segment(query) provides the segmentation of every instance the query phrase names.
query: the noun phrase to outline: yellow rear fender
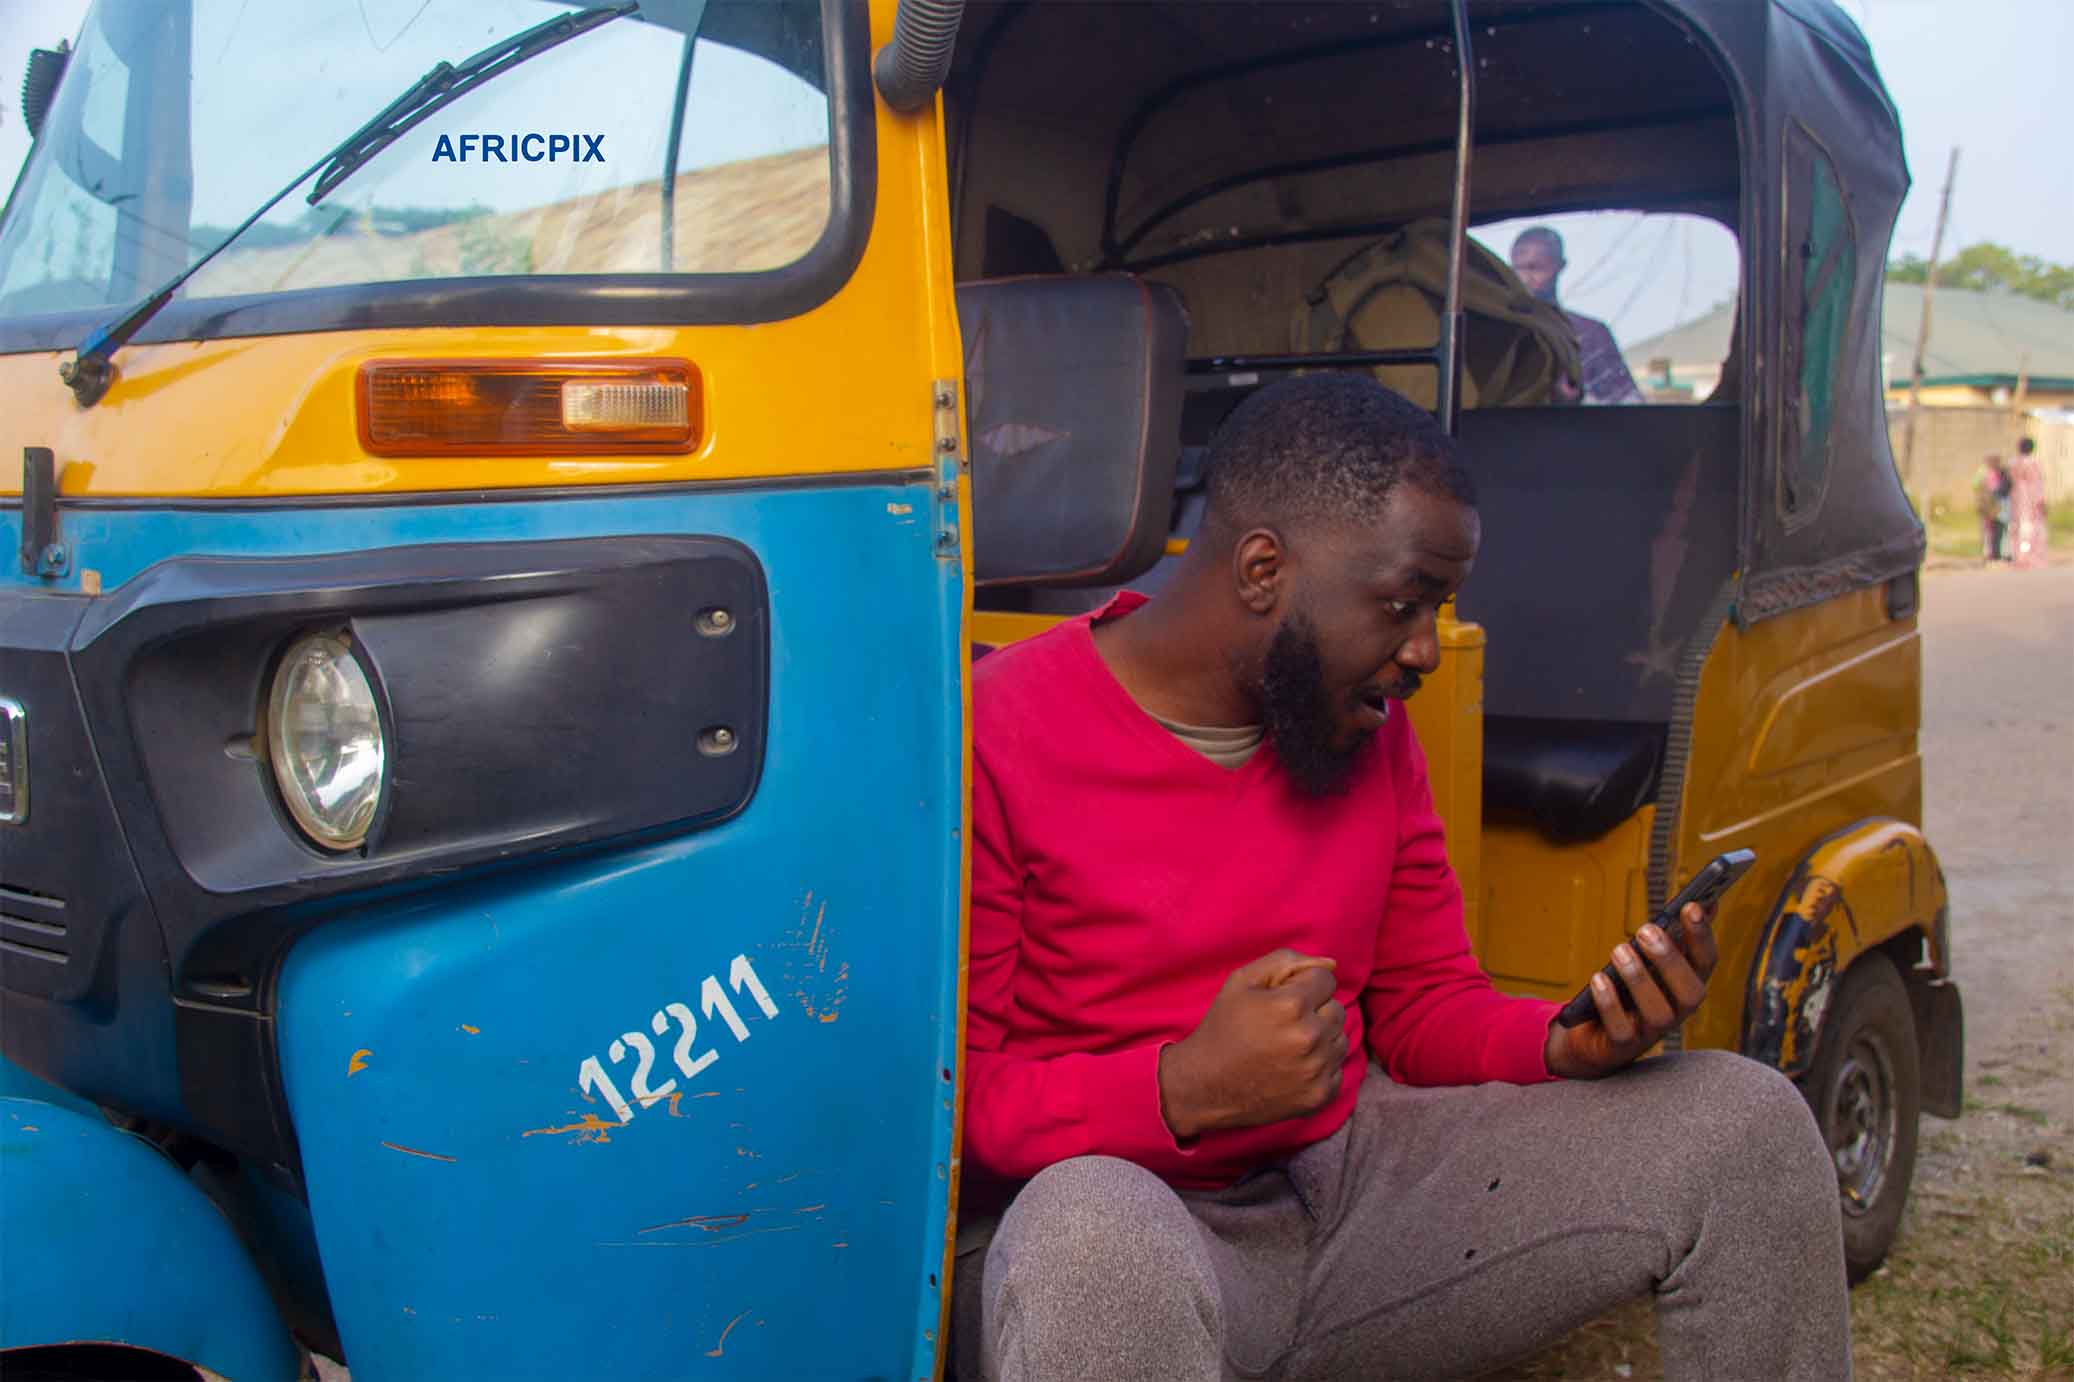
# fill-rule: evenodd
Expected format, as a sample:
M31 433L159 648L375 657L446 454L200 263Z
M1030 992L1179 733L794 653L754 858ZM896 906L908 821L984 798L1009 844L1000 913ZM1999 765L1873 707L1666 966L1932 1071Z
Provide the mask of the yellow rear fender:
M1920 829L1896 819L1862 819L1823 841L1802 862L1787 883L1758 948L1745 1007L1743 1052L1792 1076L1804 1074L1813 1061L1824 1015L1839 979L1859 955L1905 936L1919 935L1930 974L1920 977L1940 979L1949 973L1947 894L1941 868ZM1916 949L1909 944L1898 966L1906 976L1915 968Z

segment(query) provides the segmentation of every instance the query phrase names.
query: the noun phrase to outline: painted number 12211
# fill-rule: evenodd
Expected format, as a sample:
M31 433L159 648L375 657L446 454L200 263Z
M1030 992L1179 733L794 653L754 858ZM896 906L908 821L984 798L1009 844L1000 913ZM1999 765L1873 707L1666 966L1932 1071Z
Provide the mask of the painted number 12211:
M670 1002L654 1012L647 1025L655 1037L667 1041L674 1027L676 1035L667 1057L687 1083L720 1059L718 1048L696 1053L700 1016L710 1022L717 1016L738 1044L748 1040L752 1032L716 976L708 976L700 986L698 1016L684 1001ZM596 1055L584 1058L579 1068L579 1089L587 1096L594 1092L603 1098L624 1125L638 1111L670 1097L679 1087L676 1076L651 1084L658 1060L657 1045L639 1030L628 1030L606 1048L610 1064L619 1067L631 1054L634 1064L628 1084L634 1100L630 1103ZM736 955L729 966L728 982L737 997L745 992L765 1019L775 1019L780 1011L745 955Z

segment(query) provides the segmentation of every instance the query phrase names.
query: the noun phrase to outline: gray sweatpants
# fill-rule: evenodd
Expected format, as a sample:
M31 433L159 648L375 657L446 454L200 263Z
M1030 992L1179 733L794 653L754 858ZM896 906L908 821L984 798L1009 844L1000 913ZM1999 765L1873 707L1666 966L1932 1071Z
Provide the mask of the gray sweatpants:
M1220 1192L1178 1192L1131 1162L1081 1157L1049 1167L1021 1189L1003 1215L962 1221L956 1257L954 1343L958 1377L1006 1382L1242 1378L1365 1379L1472 1375L1533 1351L1624 1300L1654 1292L1666 1374L1683 1379L1848 1379L1851 1367L1839 1204L1833 1165L1806 1105L1784 1076L1733 1054L1698 1052L1652 1059L1606 1081L1427 1089L1398 1086L1372 1067L1350 1120L1333 1136Z

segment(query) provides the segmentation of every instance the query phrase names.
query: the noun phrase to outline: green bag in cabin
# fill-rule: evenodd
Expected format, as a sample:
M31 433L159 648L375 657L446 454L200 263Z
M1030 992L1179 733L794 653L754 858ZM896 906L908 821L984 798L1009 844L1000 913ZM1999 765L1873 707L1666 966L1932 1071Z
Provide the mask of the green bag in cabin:
M1417 220L1348 257L1308 294L1292 320L1292 347L1302 353L1430 347L1438 338L1448 266L1449 222L1439 219ZM1466 241L1462 285L1464 319L1462 406L1466 408L1520 406L1576 401L1581 371L1577 338L1560 309L1533 297L1505 262L1472 239ZM1430 366L1378 366L1373 372L1380 382L1429 409L1436 405L1437 373ZM1556 379L1568 380L1567 397L1557 397Z

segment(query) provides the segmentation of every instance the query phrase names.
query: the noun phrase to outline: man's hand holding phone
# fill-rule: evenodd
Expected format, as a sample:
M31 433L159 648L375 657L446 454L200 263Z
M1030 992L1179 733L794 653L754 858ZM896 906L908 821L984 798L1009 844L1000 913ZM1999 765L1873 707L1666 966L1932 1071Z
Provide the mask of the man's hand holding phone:
M1572 1027L1551 1022L1544 1054L1549 1072L1567 1078L1597 1078L1625 1067L1692 1015L1705 995L1707 981L1719 959L1712 927L1714 903L1686 903L1676 941L1655 923L1643 926L1632 943L1624 942L1614 948L1611 962L1634 1001L1632 1009L1624 1005L1616 988L1604 973L1594 973L1588 986L1596 1015Z
M1709 860L1665 906L1654 922L1639 929L1633 941L1615 946L1612 961L1552 1019L1544 1051L1546 1067L1553 1074L1568 1078L1596 1078L1624 1067L1691 1016L1704 997L1706 983L1719 957L1711 928L1717 899L1755 865L1754 851L1734 849Z

